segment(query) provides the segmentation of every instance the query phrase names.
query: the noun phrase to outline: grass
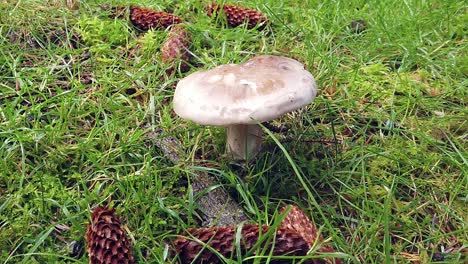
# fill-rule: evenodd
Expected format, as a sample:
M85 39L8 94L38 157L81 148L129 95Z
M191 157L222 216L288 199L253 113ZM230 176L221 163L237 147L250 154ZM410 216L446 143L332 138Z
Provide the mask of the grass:
M226 27L224 20L208 18L203 11L204 1L127 1L135 4L172 12L186 20L193 37L191 71L210 68L225 63L240 63L257 54L272 54L292 57L304 63L317 79L321 93L309 107L275 120L290 127L283 135L270 134L266 140L272 148L242 170L233 169L224 155L223 130L215 127L203 127L174 116L170 102L175 84L184 74L167 77L160 59L159 48L167 33L163 31L138 32L125 20L111 19L99 7L100 1L82 1L78 12L43 1L0 1L0 259L2 263L87 263L87 255L80 251L91 206L112 204L123 218L135 244L134 253L140 263L165 263L166 242L189 227L200 226L187 180L187 166L195 153L201 154L217 168L200 168L209 169L243 206L252 222L274 223L279 205L296 204L306 211L325 236L349 263L462 263L467 261L467 127L467 8L462 1L406 1L256 0L242 1L243 5L262 10L272 22L264 31ZM172 164L145 134L159 128L164 136L173 136L182 141L187 152L187 164ZM358 18L366 22L364 32L356 33L349 25ZM116 6L124 1L111 1ZM283 142L282 137L294 138Z

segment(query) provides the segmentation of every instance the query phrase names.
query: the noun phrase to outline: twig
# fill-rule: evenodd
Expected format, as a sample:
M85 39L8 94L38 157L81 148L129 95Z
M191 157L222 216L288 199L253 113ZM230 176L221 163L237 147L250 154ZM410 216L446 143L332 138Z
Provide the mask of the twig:
M203 220L202 226L221 226L234 225L247 219L247 218L243 210L230 196L225 189L220 186L207 192L199 197L197 201ZM154 144L161 149L164 154L169 160L175 164L185 161L183 145L179 140L173 137L161 137L161 131L152 132L146 134L147 137L153 140ZM219 185L213 176L205 172L193 171L193 175L192 184L194 195L201 193L211 187Z

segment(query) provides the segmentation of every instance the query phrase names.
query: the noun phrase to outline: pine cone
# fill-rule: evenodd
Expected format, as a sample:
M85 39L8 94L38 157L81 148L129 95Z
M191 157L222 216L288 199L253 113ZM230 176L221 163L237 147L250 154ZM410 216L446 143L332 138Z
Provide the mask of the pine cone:
M231 226L226 227L217 227L197 229L195 228L188 229L184 237L177 238L174 242L174 249L183 263L189 263L194 260L198 263L222 263L213 251L217 251L226 258L230 258L236 255L234 242L237 230L237 227ZM276 236L274 240L274 244L270 241L268 245L264 242L259 249L267 248L268 253L273 245L273 255L278 256L288 255L303 256L309 251L316 242L317 238L321 243L323 239L318 235L318 231L312 223L298 207L293 206L276 231ZM244 253L251 249L257 243L260 233L264 234L268 231L270 227L265 225L261 226L253 224L247 224L242 227L241 236L241 251ZM317 258L303 262L316 264L328 262L329 263L341 263L341 259L330 259L332 258L321 259ZM323 253L328 252L334 252L330 245L324 245L318 251ZM204 244L208 244L213 250L208 249ZM286 207L281 210L282 213L288 208ZM193 235L196 239L191 238ZM197 242L199 239L202 243Z
M221 263L221 261L214 252L202 245L207 244L226 258L230 258L236 255L235 239L237 228L233 226L227 227L217 227L197 229L195 228L188 229L186 236L177 238L174 242L175 249L179 254L181 263ZM274 241L273 255L306 255L309 247L305 241L300 235L293 231L281 227L277 229L276 237ZM242 227L241 235L242 239L240 242L242 254L251 249L257 243L260 233L260 227L262 235L269 230L268 226L261 226L254 224L247 224ZM199 243L191 239L190 236L192 236L204 243ZM271 248L271 241L267 246L267 253ZM259 249L262 250L266 245L265 241Z
M313 224L302 211L297 206L293 206L286 216L282 221L280 226L287 229L292 230L296 232L301 235L306 242L310 248L315 244L317 239L320 243L324 239L320 236L319 236L317 228ZM326 253L330 253L334 252L333 246L326 244L319 248L318 252ZM334 263L341 263L341 259L326 259L327 262ZM279 214L285 213L283 212L289 207L283 207Z
M317 238L318 231L309 219L305 215L297 206L293 206L281 223L281 226L295 231L299 233L299 234L303 234L304 238L311 247L314 244ZM288 207L283 207L280 212L282 215ZM319 241L323 241L321 237L318 237Z
M130 20L135 27L143 31L151 29L165 29L172 25L182 23L182 19L172 14L166 12L160 11L156 11L151 9L134 6L130 6Z
M162 61L167 64L172 64L171 67L166 70L167 75L171 75L177 66L178 65L174 65L177 59L180 59L180 71L183 72L188 71L189 67L187 63L189 59L188 45L190 45L191 37L189 33L184 26L180 25L173 25L170 30L168 36L161 49L162 57Z
M233 27L237 27L247 21L247 28L252 28L259 24L262 29L268 22L266 17L260 12L256 10L244 7L227 4L221 5L214 3L208 7L207 12L208 16L217 15L222 8L222 11L226 16L228 24Z
M103 263L114 264L120 263L129 264L134 263L134 260L131 249L131 244L127 237L120 220L114 213L115 209L104 208L102 207L98 207L92 211L92 222L87 225L86 238L88 246L89 264L99 264Z

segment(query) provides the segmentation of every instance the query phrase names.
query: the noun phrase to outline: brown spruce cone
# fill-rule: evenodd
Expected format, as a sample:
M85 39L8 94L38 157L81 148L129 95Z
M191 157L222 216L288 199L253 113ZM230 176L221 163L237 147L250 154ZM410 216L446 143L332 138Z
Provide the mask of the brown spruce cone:
M102 207L98 207L92 211L92 222L88 224L86 234L87 245L88 249L89 261L90 264L101 264L105 263L110 264L118 264L116 263L129 264L134 263L134 259L132 253L131 244L119 219L115 214L115 209L104 208Z
M150 29L165 29L172 25L182 23L182 19L172 14L166 12L160 11L156 11L151 9L134 6L130 6L130 20L135 27L143 31L146 31Z
M210 249L206 248L201 244L191 239L190 236L193 236L202 242L207 244L222 255L227 258L235 257L236 253L235 242L237 227L231 226L221 227L203 228L199 229L195 228L188 229L186 236L177 238L174 242L175 248L179 255L181 263L221 263L221 260ZM279 227L277 231L273 252L273 255L306 255L309 247L305 241L300 235L293 231ZM242 252L244 253L251 249L257 243L260 232L263 234L269 230L269 226L261 226L261 232L259 225L253 224L245 224L242 228L242 239L240 243ZM272 245L270 241L267 251L268 253ZM263 250L265 243L259 248Z
M190 57L188 50L189 44L190 46L191 37L189 33L183 25L173 25L170 30L168 36L161 49L163 63L167 64L171 64L171 67L166 70L167 75L171 75L177 67L175 64L178 59L180 59L180 71L184 72L189 70L189 67L187 63Z
M282 221L280 226L287 229L293 230L301 235L311 249L318 239L319 243L323 241L323 237L319 235L317 228L312 223L298 206L293 206L286 216ZM324 244L316 251L324 253L331 253L335 251L332 246L328 244ZM326 259L327 262L334 263L341 263L341 259ZM280 212L282 215L288 207L283 207Z
M266 17L260 12L256 10L244 7L227 4L225 4L222 6L216 3L209 5L207 11L208 16L212 16L220 12L221 7L222 11L226 16L228 24L233 27L237 27L247 21L247 27L250 29L254 27L259 24L262 29L268 22Z
M238 227L230 226L225 227L217 227L197 229L195 228L188 229L184 237L177 238L174 242L174 248L178 255L182 263L189 263L196 259L196 263L222 263L212 250L203 247L204 242L227 258L235 257L235 238ZM274 245L273 252L274 256L292 255L299 256L307 255L308 252L316 242L317 238L321 242L322 238L318 236L318 231L312 223L296 205L288 213L276 231L276 236L273 245L270 243L261 245L260 249L267 247L267 253ZM241 244L242 254L251 249L257 242L259 237L259 233L265 234L270 227L265 225L261 226L253 224L247 224L242 227L242 237ZM341 263L339 259L317 259L306 260L304 263ZM326 245L317 250L320 252L333 252L333 247ZM203 243L196 242L197 239ZM285 208L280 212L284 212ZM191 238L192 235L196 239Z

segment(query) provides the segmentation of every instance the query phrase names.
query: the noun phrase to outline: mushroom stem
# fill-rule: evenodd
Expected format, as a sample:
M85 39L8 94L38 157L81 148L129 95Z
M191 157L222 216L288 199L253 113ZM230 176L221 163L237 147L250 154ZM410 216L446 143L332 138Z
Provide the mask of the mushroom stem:
M262 128L257 125L250 125L238 124L236 125L231 125L227 127L227 151L234 159L239 160L248 160L252 158L260 151L262 142Z

